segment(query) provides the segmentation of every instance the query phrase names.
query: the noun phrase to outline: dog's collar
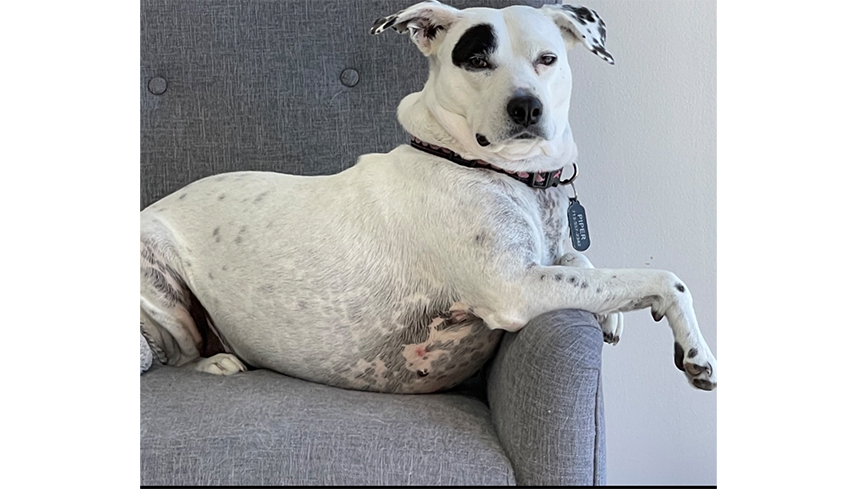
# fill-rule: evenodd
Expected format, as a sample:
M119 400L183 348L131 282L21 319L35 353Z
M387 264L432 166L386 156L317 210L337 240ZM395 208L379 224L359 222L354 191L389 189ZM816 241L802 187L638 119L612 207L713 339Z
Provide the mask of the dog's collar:
M467 167L489 169L506 175L534 188L541 189L551 188L560 185L566 185L573 182L577 175L577 165L574 166L575 171L571 178L564 180L561 179L563 169L541 172L514 172L496 167L482 160L468 160L446 148L430 144L420 140L413 136L410 144L415 148L438 157L444 158L457 164Z

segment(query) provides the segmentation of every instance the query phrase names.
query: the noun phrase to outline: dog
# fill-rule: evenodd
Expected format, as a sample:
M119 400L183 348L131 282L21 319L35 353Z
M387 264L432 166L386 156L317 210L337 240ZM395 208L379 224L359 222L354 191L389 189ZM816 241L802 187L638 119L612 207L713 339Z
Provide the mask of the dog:
M709 391L716 387L716 362L697 325L690 290L675 274L663 270L597 269L573 245L569 232L569 188L566 184L578 154L568 119L572 80L567 54L578 43L612 65L613 59L605 47L606 26L596 12L585 7L561 6L457 9L429 0L377 20L369 32L376 35L390 29L407 34L431 66L424 90L405 96L398 108L398 121L416 139L385 154L363 154L354 166L335 175L307 177L267 172L235 172L200 179L141 211L141 332L160 363L228 376L254 366L337 387L392 393L427 393L449 388L472 376L492 355L504 331L517 332L536 316L557 309L580 309L593 313L603 328L605 342L616 344L623 331L623 312L649 308L657 321L666 316L675 337L675 364L695 387Z

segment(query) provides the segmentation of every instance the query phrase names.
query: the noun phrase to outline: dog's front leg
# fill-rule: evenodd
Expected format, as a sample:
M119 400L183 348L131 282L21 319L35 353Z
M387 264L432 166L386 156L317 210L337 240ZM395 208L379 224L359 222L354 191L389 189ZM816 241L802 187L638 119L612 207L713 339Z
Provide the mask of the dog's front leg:
M623 332L624 324L624 318L621 312L606 314L594 314L602 329L604 342L609 343L614 346L618 343ZM586 256L576 251L567 253L558 259L556 265L586 268L592 269L594 266Z
M666 317L673 332L675 341L675 365L686 374L692 384L701 389L710 390L716 387L716 361L699 330L689 289L674 273L659 270L603 269L578 268L565 266L532 266L522 272L517 288L510 282L503 283L504 301L493 305L482 317L489 327L516 331L533 318L546 312L563 309L581 309L600 315L650 308L656 321Z

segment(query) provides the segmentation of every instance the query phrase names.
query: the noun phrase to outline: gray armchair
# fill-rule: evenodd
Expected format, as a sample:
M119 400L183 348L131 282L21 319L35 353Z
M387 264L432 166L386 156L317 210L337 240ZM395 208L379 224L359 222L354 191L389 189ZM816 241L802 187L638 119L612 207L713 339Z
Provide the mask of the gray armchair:
M450 391L428 395L398 395L342 390L259 369L224 378L156 364L141 376L141 485L422 484L603 484L605 477L604 423L600 381L602 333L591 314L575 311L558 311L538 317L516 334L506 334L494 358L479 374ZM368 35L373 20L411 5L415 0L326 1L294 0L143 0L141 11L141 208L191 182L211 174L241 170L265 170L308 175L331 174L351 166L361 154L387 151L409 140L395 119L400 98L421 88L427 75L427 61L404 37ZM477 5L500 8L517 2L539 7L540 1L484 0ZM451 1L447 4L462 8L475 5L473 1Z

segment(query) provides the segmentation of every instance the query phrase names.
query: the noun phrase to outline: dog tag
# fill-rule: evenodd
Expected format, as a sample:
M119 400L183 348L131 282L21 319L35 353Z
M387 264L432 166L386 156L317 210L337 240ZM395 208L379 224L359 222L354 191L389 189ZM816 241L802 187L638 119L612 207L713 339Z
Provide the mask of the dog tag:
M573 246L577 251L585 251L590 245L590 240L584 208L577 199L571 199L568 211L568 220L570 231L570 235Z

